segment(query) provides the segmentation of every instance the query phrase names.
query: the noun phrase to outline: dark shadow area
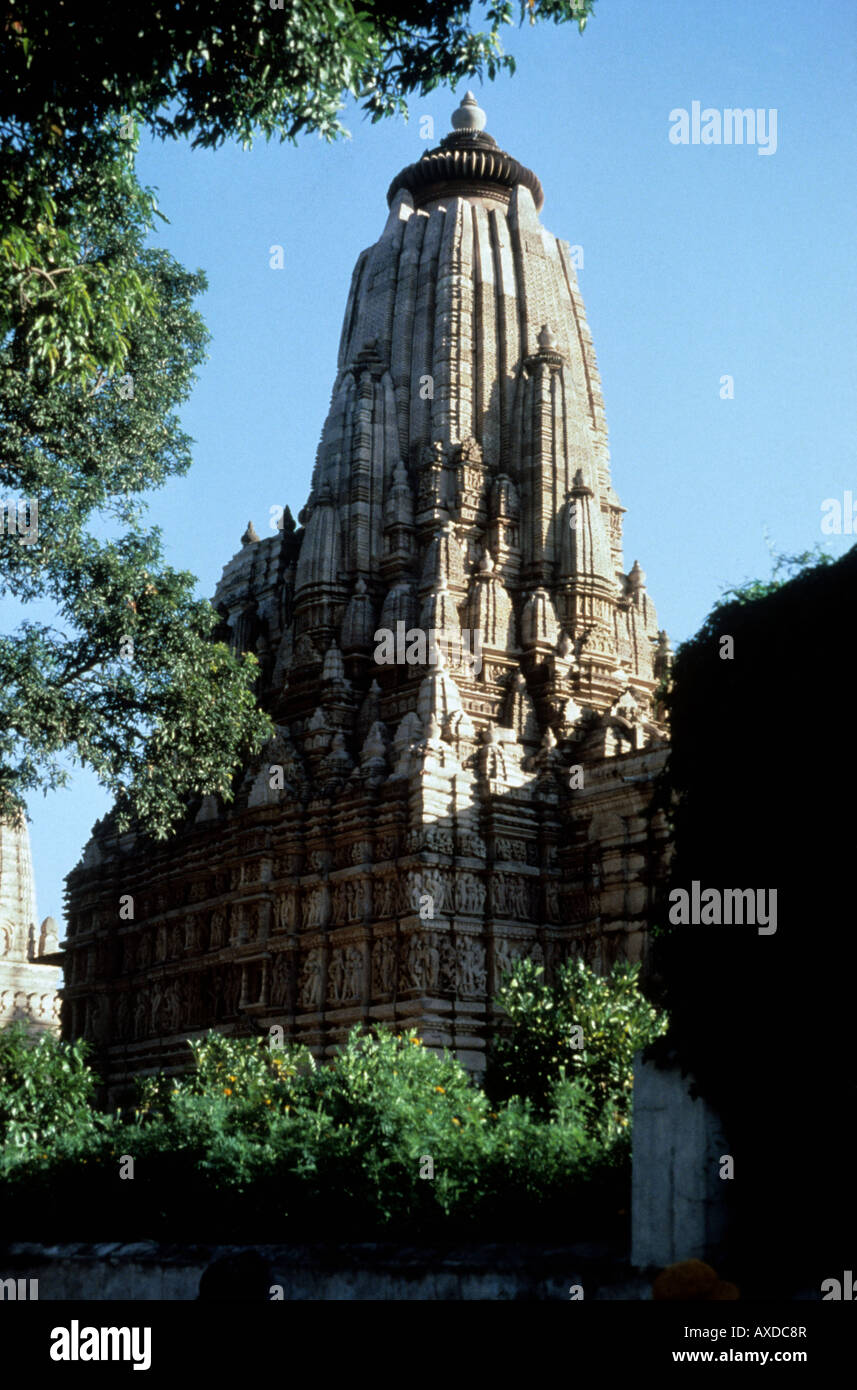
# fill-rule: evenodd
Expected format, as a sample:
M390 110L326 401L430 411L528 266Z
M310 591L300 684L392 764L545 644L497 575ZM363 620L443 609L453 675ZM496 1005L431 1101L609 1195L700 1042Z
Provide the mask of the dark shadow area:
M732 1261L744 1295L780 1296L794 1289L815 1287L853 1267L857 1248L851 1135L857 1091L853 1039L856 952L853 876L855 852L851 741L842 702L849 699L857 573L857 548L832 565L811 569L765 597L722 607L677 655L671 700L672 748L662 790L677 796L671 887L777 889L777 932L762 936L755 926L668 926L670 903L661 903L647 984L649 995L671 1012L673 1026L661 1049L677 1048L679 1058L723 1117L736 1175L728 1184L732 1221ZM723 635L734 638L734 659L720 658Z

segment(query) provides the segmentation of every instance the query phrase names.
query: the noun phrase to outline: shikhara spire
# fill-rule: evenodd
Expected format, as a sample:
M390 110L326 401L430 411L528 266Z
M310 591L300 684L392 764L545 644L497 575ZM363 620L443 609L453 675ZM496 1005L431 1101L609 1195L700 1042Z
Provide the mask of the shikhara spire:
M629 685L645 700L654 686L658 630L654 607L635 571L624 574L621 537L623 509L611 484L605 418L596 362L569 246L543 229L535 207L542 202L541 184L483 132L484 116L469 92L452 119L456 131L392 181L389 218L380 240L357 261L342 330L338 372L315 466L294 582L294 635L323 650L331 639L371 656L370 610L381 627L400 620L428 625L430 610L450 635L480 616L481 561L490 556L494 610L516 609L518 638L503 620L481 635L499 659L514 658L537 683L544 723L561 727L539 653L566 637L573 648L574 688L597 708L607 708ZM361 640L355 645L355 606L362 612ZM449 597L442 605L431 599L442 581ZM491 694L488 671L480 693Z
M358 257L346 306L332 399L300 521L261 541L250 523L216 593L225 636L260 659L259 695L279 726L276 738L246 770L233 808L207 798L141 885L143 919L122 929L124 965L97 1008L69 990L69 1028L85 1031L91 1006L103 1036L158 1040L175 1024L268 1019L323 1050L354 1020L419 1021L429 1039L456 1047L472 1066L480 1066L502 969L521 951L553 964L575 949L601 962L642 952L645 902L662 827L646 828L647 779L663 760L665 744L652 696L670 658L639 564L624 572L621 506L613 488L598 371L570 248L541 227L541 182L485 132L485 114L469 92L453 116L453 132L392 180L386 224L378 242ZM134 873L130 857L104 827L72 889L79 923L107 880ZM172 925L174 886L187 880L192 886L183 922ZM155 987L148 974L172 948L175 965Z

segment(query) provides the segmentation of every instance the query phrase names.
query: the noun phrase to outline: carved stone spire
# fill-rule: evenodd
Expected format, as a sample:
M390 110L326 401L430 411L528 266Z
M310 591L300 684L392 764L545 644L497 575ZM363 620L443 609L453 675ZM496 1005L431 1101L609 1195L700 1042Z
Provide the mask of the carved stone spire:
M471 583L470 596L468 602L468 624L471 630L480 633L483 647L500 651L512 651L516 649L513 605L502 579L496 569L490 552L486 549Z
M352 1023L415 1024L478 1071L490 1038L496 985L520 951L553 966L574 951L640 959L654 840L646 815L647 783L665 757L664 729L650 699L668 666L669 647L637 563L627 573L622 551L622 507L612 484L600 377L570 247L541 225L543 194L537 174L499 147L472 92L454 112L450 134L393 178L377 241L356 258L330 399L304 508L262 540L250 525L214 596L226 635L260 657L259 697L281 733L248 768L233 806L204 802L186 840L178 833L158 860L153 883L104 830L72 886L70 934L78 981L69 991L69 1030L91 1035L109 993L112 1037L97 1062L123 1095L127 1069L154 1070L194 1031L213 1025L240 1031L280 1023L322 1057L342 1043ZM203 962L181 947L169 958L162 940L179 901L186 939L211 940ZM116 926L117 883L138 894L139 918ZM95 987L89 974L93 939L104 974Z

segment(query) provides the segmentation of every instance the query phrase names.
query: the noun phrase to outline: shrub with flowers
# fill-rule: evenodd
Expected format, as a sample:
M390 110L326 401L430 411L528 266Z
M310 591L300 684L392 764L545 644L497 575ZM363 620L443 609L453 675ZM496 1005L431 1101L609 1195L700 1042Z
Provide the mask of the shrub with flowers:
M558 1086L548 1115L538 1116L525 1098L494 1106L453 1056L427 1048L415 1032L362 1032L355 1028L329 1064L316 1064L306 1048L271 1049L267 1039L229 1037L214 1033L191 1043L193 1069L181 1078L160 1076L144 1082L133 1118L103 1117L87 1134L57 1134L42 1155L18 1164L13 1181L0 1185L0 1216L11 1237L113 1239L258 1240L435 1237L506 1239L556 1233L558 1220L570 1233L597 1219L599 1207L613 1211L626 1203L627 1173L625 1147L593 1132L587 1121L590 1093L573 1077ZM120 1156L134 1157L134 1181L121 1180Z

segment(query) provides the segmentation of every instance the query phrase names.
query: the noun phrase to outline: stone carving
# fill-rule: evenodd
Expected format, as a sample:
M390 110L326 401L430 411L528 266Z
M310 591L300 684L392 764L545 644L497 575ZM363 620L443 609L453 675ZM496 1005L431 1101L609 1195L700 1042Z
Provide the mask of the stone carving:
M547 879L545 893L545 902L547 918L552 924L561 922L560 907L560 887L558 879Z
M497 915L526 920L530 919L530 883L520 875L496 873L493 880L494 910Z
M226 933L226 911L223 909L217 909L212 913L210 927L210 944L212 949L221 949L225 943Z
M486 957L484 945L473 937L460 938L459 951L458 991L466 997L483 996L486 989Z
M502 837L498 837L495 843L495 852L498 860L509 860L521 862L526 862L527 845L524 841Z
M396 880L389 876L373 879L373 911L376 918L383 919L393 915L396 911Z
M291 970L289 953L281 952L274 957L272 972L272 980L270 992L272 1004L281 1005L287 1004Z
M276 927L280 930L293 930L297 921L297 912L295 894L291 892L286 892L277 899L275 910L275 919Z
M395 939L391 937L383 937L374 942L372 952L372 996L386 995L392 993L395 988L396 978L396 952Z
M469 872L461 872L456 875L455 884L455 910L459 913L471 915L480 915L484 908L486 892L484 883Z
M309 637L305 633L297 639L294 649L294 660L296 666L300 666L313 664L319 660L319 655Z
M134 1010L134 1036L135 1040L141 1040L147 1036L147 1021L148 1015L147 996L145 991L141 991L137 998Z
M512 943L504 939L495 939L493 949L495 985L499 985L504 975L512 968L522 952L518 948L518 943Z
M179 995L179 988L177 982L173 982L165 989L163 1003L163 1031L168 1034L172 1033L178 1028L180 1018Z
M362 951L356 946L335 949L332 953L328 973L328 995L331 1002L338 1004L359 997L362 992L362 980L363 958Z
M404 945L403 959L400 977L400 987L405 990L412 989L437 991L439 985L440 963L440 954L435 933L414 932Z
M495 987L500 984L502 975L513 967L516 961L523 957L528 957L538 964L543 964L543 954L541 946L536 942L529 942L518 940L495 939L493 951Z
M383 862L394 858L399 853L400 837L396 834L386 834L379 837L377 845L377 861Z
M196 972L184 978L180 1001L180 1023L189 1028L195 1028L199 1026L202 1001L200 976Z
M324 883L320 887L310 890L305 899L304 914L304 928L315 928L326 925L331 911L330 892L328 885Z
M312 1009L320 1006L322 994L322 954L320 948L312 948L307 954L302 963L300 972L298 992L300 1006L305 1009Z
M428 868L421 871L412 870L408 872L402 900L402 910L416 912L430 908L430 915L435 916L447 909L447 879L441 870L436 868ZM426 897L431 900L430 905L425 902Z

